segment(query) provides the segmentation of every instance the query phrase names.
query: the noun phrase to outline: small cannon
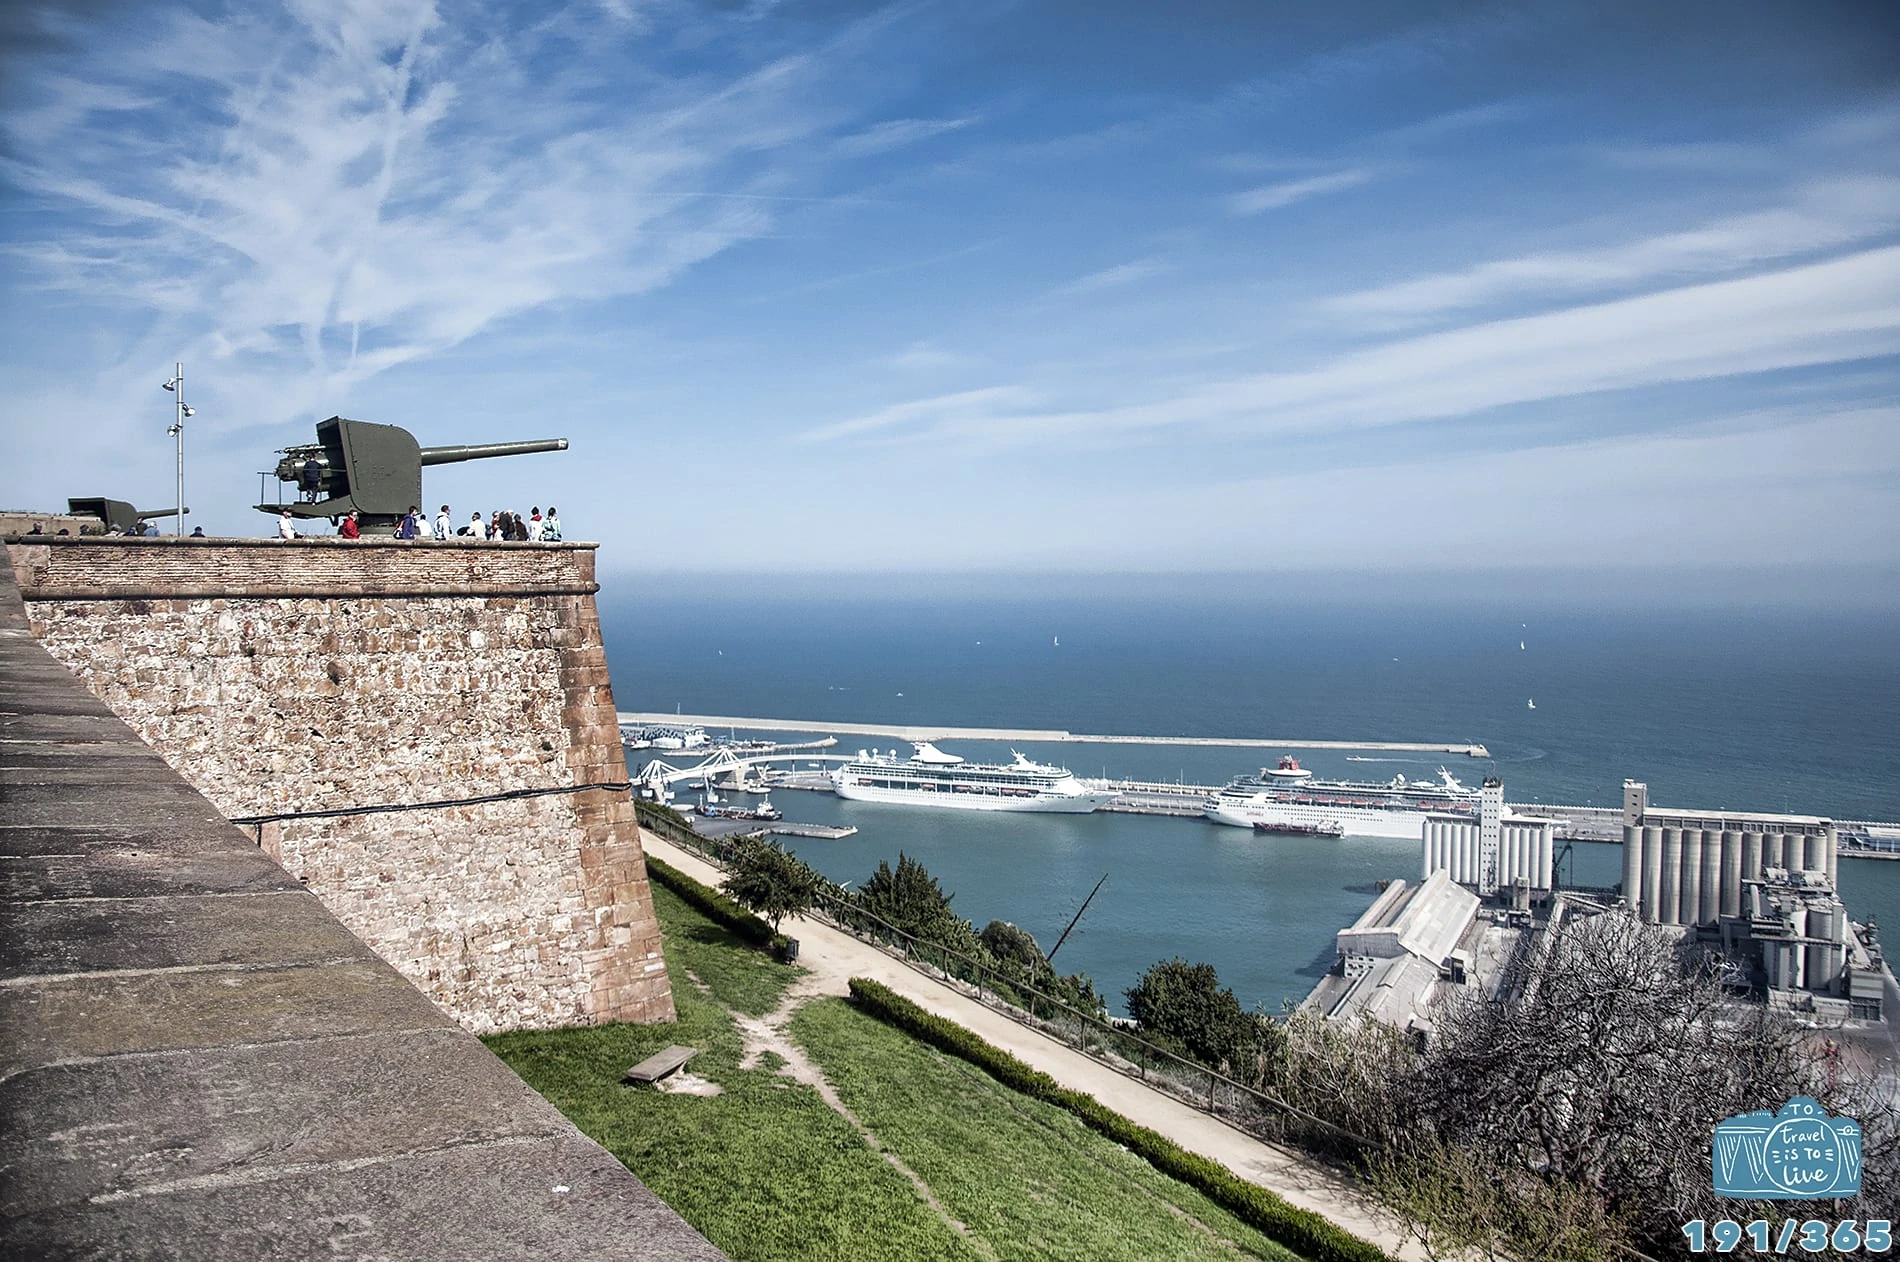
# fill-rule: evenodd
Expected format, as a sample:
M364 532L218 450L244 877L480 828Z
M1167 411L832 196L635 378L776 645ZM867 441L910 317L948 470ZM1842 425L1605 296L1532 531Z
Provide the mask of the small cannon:
M68 515L77 516L90 516L98 518L107 530L116 529L127 536L141 533L145 520L188 514L190 509L170 508L140 511L128 502L101 497L68 497Z
M257 505L257 510L276 515L287 509L298 519L335 518L355 509L362 533L390 534L410 507L425 508L421 487L421 470L424 466L568 449L565 438L488 444L422 447L406 429L333 416L317 425L317 443L286 448L274 473L280 481L296 486L302 498L291 503Z

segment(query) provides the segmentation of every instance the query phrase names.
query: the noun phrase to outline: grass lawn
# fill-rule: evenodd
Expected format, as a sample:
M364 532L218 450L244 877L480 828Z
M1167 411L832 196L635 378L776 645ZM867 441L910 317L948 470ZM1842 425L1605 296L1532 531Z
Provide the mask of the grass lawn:
M737 1260L1078 1258L1139 1260L1248 1255L1289 1259L1294 1256L1054 1108L1017 1095L962 1061L948 1058L832 998L810 1002L795 1017L791 1031L882 1145L923 1178L946 1211L971 1229L963 1237L813 1089L775 1073L775 1056L753 1069L739 1068L744 1047L729 1010L755 1016L772 1011L801 971L753 950L655 883L653 889L678 1016L674 1024L599 1026L490 1036L487 1045L721 1249ZM701 1049L687 1070L724 1088L716 1098L671 1094L621 1083L626 1067L675 1042Z
M1145 1161L1083 1126L1069 1112L1007 1089L975 1067L916 1041L834 998L801 1007L792 1024L793 1035L825 1072L847 1107L931 1187L945 1208L1004 1259L1179 1259L1247 1256L1289 1260L1297 1258L1194 1190L1158 1172Z

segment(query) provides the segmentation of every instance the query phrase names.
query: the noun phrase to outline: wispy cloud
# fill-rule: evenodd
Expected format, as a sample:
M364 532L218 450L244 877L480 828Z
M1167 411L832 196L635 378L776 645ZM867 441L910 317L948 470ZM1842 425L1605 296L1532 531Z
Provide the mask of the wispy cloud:
M1395 324L1518 298L1559 299L1578 293L1674 282L1699 274L1719 274L1869 240L1900 229L1900 178L1867 177L1819 182L1802 189L1788 206L1710 221L1696 227L1586 251L1551 251L1493 260L1457 271L1444 272L1335 297L1320 305L1330 313Z
M1162 400L1104 408L1030 411L1026 392L1003 388L962 395L954 411L907 403L878 413L878 424L1015 446L1088 438L1119 440L1198 426L1257 437L1366 430L1460 416L1506 405L1900 354L1900 247L1887 247L1806 266L1401 339L1341 356L1310 370L1259 374L1217 381Z
M806 142L832 128L837 112L817 100L826 47L740 67L718 80L673 81L652 73L605 99L597 82L536 40L574 38L574 31L488 29L479 40L443 24L434 5L307 0L273 22L255 14L216 23L175 16L136 41L125 32L26 77L27 106L8 116L9 178L64 214L61 234L23 242L15 253L42 286L169 315L196 334L187 354L217 359L219 374L291 413L387 369L448 349L526 310L652 290L735 243L772 231L775 204L811 174ZM156 144L146 132L159 106L185 130Z
M909 146L934 137L966 128L979 121L976 115L951 119L903 119L886 121L859 132L838 138L833 144L834 153L847 157L862 157Z
M1376 172L1368 168L1359 168L1266 185L1231 195L1226 200L1227 206L1234 214L1251 215L1283 208L1313 197L1339 192L1362 185L1375 178Z
M801 441L820 442L899 429L932 428L955 424L973 418L993 421L1000 409L1027 406L1035 401L1033 393L1021 387L1003 386L964 391L896 404L862 416L818 426L798 436Z
M1159 259L1144 259L1121 264L1087 274L1057 288L1055 294L1063 296L1079 296L1120 288L1163 274L1169 270L1169 265Z

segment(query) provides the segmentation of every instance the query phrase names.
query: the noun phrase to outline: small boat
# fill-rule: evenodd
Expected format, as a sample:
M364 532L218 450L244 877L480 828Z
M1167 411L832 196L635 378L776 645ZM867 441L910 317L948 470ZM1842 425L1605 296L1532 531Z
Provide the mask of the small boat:
M1534 699L1527 699L1527 708L1530 710L1535 710L1535 706Z
M1337 821L1326 821L1319 823L1308 824L1286 823L1255 823L1253 827L1256 833L1298 836L1311 836L1333 838L1342 838L1345 834L1344 825Z

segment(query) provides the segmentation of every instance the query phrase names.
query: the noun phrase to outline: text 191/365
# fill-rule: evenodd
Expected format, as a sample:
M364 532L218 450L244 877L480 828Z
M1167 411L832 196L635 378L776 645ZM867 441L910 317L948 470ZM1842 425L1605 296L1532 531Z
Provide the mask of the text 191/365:
M1729 1253L1746 1244L1750 1252L1786 1254L1795 1249L1815 1254L1830 1249L1840 1253L1864 1252L1883 1255L1893 1247L1890 1220L1872 1219L1862 1223L1851 1218L1835 1221L1785 1219L1777 1225L1760 1219L1744 1224L1723 1218L1711 1224L1697 1218L1684 1224L1682 1230L1691 1253Z

